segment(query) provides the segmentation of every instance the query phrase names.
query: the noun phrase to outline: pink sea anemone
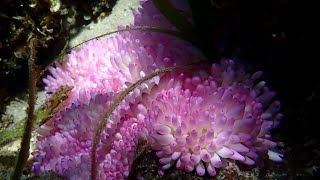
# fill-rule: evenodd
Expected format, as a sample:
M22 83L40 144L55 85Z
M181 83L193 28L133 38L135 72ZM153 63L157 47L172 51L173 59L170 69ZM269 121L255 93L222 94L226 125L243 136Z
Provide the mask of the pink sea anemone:
M137 90L129 95L112 114L102 134L100 143L97 150L97 160L100 179L111 178L123 178L128 176L136 149L138 139L142 138L148 140L159 158L163 171L174 165L177 169L189 172L195 170L200 177L206 173L212 176L216 176L216 170L224 165L228 161L237 161L250 166L260 166L266 157L274 161L281 161L282 155L277 152L276 143L271 140L270 129L277 126L282 116L279 112L279 101L272 101L275 94L266 87L264 81L254 82L261 76L261 72L257 72L252 75L246 73L231 60L224 60L219 64L212 64L211 69L207 66L201 65L179 69L159 77L159 82L150 81L146 84L148 88ZM37 150L33 154L37 161L33 166L33 171L37 173L50 170L70 179L83 179L82 174L86 177L90 174L90 152L93 137L99 122L114 99L113 93L106 93L102 95L94 95L87 105L81 98L70 108L62 112L61 117L56 119L53 124L46 124L40 133L37 144ZM165 172L160 171L160 176Z
M56 92L60 87L65 85L74 87L68 95L68 99L61 104L61 110L67 108L81 96L83 102L88 103L92 94L109 93L107 92L117 93L121 91L144 76L157 70L175 65L179 65L192 62L202 57L201 53L188 43L170 35L151 32L137 31L139 32L123 32L106 40L93 40L83 45L82 49L78 51L72 51L67 60L61 64L58 63L53 67L48 68L51 74L42 80L46 83L45 89L49 92ZM150 81L157 81L156 77ZM141 86L142 89L148 86ZM58 117L59 113L55 115Z
M277 126L282 116L278 111L280 106L278 101L274 101L270 104L275 94L266 87L264 82L255 83L255 80L261 76L261 72L254 73L253 75L245 74L242 68L238 68L232 60L225 60L220 64L213 64L210 71L208 68L195 68L190 71L185 71L163 76L160 81L159 85L154 86L149 94L144 94L141 102L142 110L138 115L144 117L149 133L149 138L152 148L157 151L157 155L164 171L174 165L178 169L189 172L196 170L197 174L201 176L205 174L206 170L211 176L216 176L216 169L222 167L225 161L237 161L251 166L260 164L267 155L272 161L281 161L281 155L275 151L277 144L271 140L270 129Z
M73 88L69 94L67 99L60 106L62 110L68 107L77 100L81 95L84 102L88 103L92 94L98 94L110 92L117 93L121 91L138 80L143 76L160 69L167 67L194 62L204 58L200 51L189 43L172 35L158 32L139 30L131 30L133 31L120 32L116 35L105 40L93 40L84 44L80 50L72 50L67 59L62 63L57 63L53 66L48 68L50 73L43 81L46 85L45 90L52 93L57 92L61 86L72 86ZM148 26L152 27L163 28L174 27L156 8L151 0L145 2L141 2L142 6L138 11L134 11L135 17L135 22L130 27ZM186 16L190 19L191 17L188 5L184 2L172 2L179 9L185 12ZM154 18L160 20L154 22ZM120 30L125 27L119 27ZM59 116L58 112L55 117ZM152 80L157 82L157 79Z
M36 161L32 168L33 172L38 174L43 172L50 171L69 179L87 179L91 174L91 159L90 155L93 139L99 123L115 98L110 94L104 94L102 95L96 95L90 100L89 104L81 104L81 101L62 112L61 117L55 120L54 125L47 125L39 131L39 135L36 145L37 150L32 153ZM98 179L123 179L128 176L135 152L139 137L137 132L143 131L140 129L145 127L144 123L133 117L128 103L124 100L112 114L106 126L101 135L101 139L97 149Z

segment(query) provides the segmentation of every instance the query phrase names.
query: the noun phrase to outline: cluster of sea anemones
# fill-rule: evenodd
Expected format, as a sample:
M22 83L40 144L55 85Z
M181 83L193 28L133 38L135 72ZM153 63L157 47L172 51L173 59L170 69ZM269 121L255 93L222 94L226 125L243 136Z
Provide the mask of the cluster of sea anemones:
M97 148L97 152L98 179L104 179L113 178L122 179L128 176L138 144L140 138L147 140L155 151L162 165L160 175L167 169L174 166L178 169L190 172L195 170L200 177L206 172L212 176L216 176L216 170L229 161L235 161L251 166L258 166L267 157L274 161L281 161L282 155L276 152L276 143L271 140L270 130L278 125L282 115L278 112L280 107L279 102L273 100L275 94L266 87L264 81L258 81L262 73L247 74L242 67L231 60L224 59L219 63L211 65L200 63L175 69L170 72L158 75L144 82L135 89L118 105L109 118L102 132ZM197 62L204 59L200 52L189 43L170 35L157 32L139 31L127 31L102 41L94 40L85 44L81 50L72 52L64 63L49 68L51 74L44 79L47 91L54 92L64 85L73 87L61 109L51 120L38 129L39 135L36 145L37 149L33 154L36 160L32 170L36 173L51 171L70 179L85 179L89 177L91 172L91 160L90 155L94 137L99 124L119 93L129 86L152 72L173 66ZM152 14L152 18L140 15L148 14L148 7L153 12L157 11L151 1L146 1L139 13L135 11L136 25L150 25L151 19L156 18L160 22L159 27L168 28L172 26L160 13ZM176 7L187 8L177 3Z

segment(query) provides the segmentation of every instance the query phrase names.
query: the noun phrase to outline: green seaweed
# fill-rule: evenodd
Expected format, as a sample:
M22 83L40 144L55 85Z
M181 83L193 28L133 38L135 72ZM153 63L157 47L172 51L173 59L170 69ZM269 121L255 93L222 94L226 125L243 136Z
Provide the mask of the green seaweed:
M60 107L63 102L67 99L67 96L68 92L74 87L67 86L65 86L60 88L60 90L53 94L52 95L42 106L35 111L35 125L33 128L33 130L37 128L39 126L43 124L49 119L57 112L60 110ZM10 127L0 132L0 147L2 147L7 144L22 137L23 134L24 124L27 118L24 119L19 122L14 124Z
M0 143L0 147L1 147L21 137L22 137L23 131L23 126L25 125L22 123L26 121L22 121L17 123L16 123L11 127L4 130L0 132L0 138L1 136Z

